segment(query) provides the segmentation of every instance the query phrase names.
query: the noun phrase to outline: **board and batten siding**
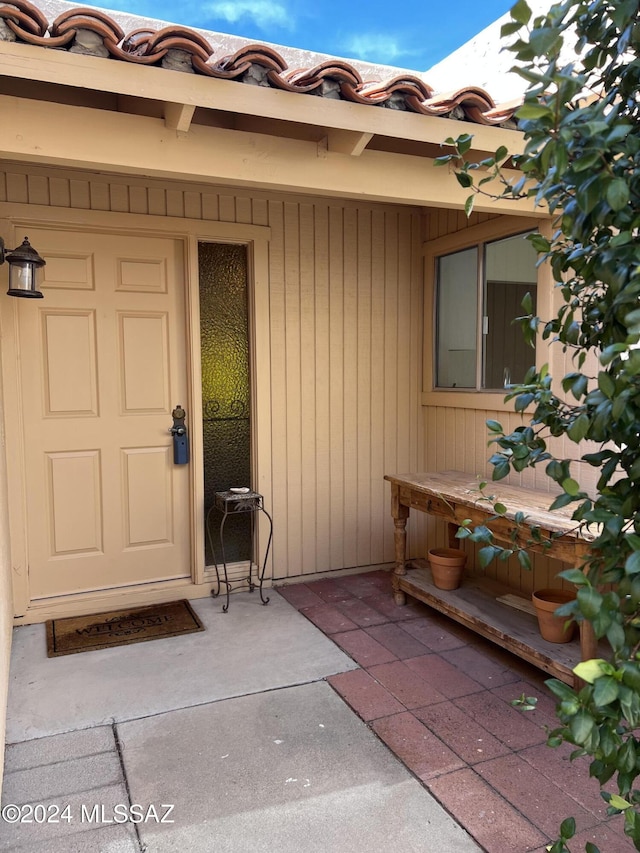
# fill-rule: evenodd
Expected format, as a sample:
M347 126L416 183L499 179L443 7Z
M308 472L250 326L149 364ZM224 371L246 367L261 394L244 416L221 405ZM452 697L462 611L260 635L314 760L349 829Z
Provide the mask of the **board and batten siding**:
M0 173L0 201L80 209L149 215L150 228L155 218L165 216L267 226L272 230L269 246L269 304L271 400L271 490L264 500L274 519L273 561L275 581L330 571L392 563L394 552L389 490L383 474L421 470L424 450L421 406L422 330L421 214L417 209L245 191L239 192L132 179L16 166ZM413 524L411 543L419 550L424 523Z

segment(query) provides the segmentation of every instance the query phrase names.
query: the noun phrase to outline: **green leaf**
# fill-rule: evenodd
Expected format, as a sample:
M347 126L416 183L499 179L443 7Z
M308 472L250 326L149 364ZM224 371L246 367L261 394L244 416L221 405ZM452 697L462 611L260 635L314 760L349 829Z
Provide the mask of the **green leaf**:
M569 700L575 700L575 694L571 687L564 683L556 679L548 679L544 682L549 689L560 701Z
M510 469L509 460L503 460L494 466L492 476L492 480L497 481L503 478L509 474Z
M600 707L606 706L617 699L619 694L619 685L616 679L609 676L604 676L596 680L594 686L593 699L595 704Z
M560 495L554 499L549 509L552 511L569 505L573 500L572 496L566 493Z
M598 175L594 175L576 186L576 199L581 210L585 213L591 213L594 208L601 202L603 189Z
M616 652L620 652L625 643L625 633L623 627L616 621L612 621L606 632L606 636L612 648Z
M602 597L599 592L592 587L581 587L577 593L577 598L580 610L586 619L594 619L599 612L602 605Z
M516 114L516 118L524 120L529 119L538 119L544 117L552 117L552 112L550 108L540 104L526 103L519 108Z
M587 435L591 424L591 420L587 414L584 411L573 423L567 430L567 434L573 442L578 443L584 439Z
M608 663L603 659L592 659L578 663L573 669L573 672L577 677L586 682L592 684L603 675L603 664Z
M598 150L594 152L590 152L577 159L573 164L573 170L576 172L581 172L589 169L600 162L602 155Z
M502 549L496 546L489 545L480 549L478 553L478 560L481 568L486 568L486 567Z
M525 25L529 22L532 12L525 0L520 0L510 9L510 15L512 19L520 24Z
M531 562L530 555L524 550L519 550L517 555L520 565L526 570L530 571L532 567Z
M621 178L616 178L607 186L606 197L607 201L614 211L618 211L625 207L629 202L630 194L629 188L626 181Z
M470 217L473 210L475 199L475 195L471 194L473 195L468 196L465 202L464 209L465 214L468 219ZM468 186L472 186L470 182Z
M531 393L522 393L524 394L519 394L516 398L514 406L516 412L523 412L530 404L534 399L534 395Z
M624 661L621 666L622 672L622 683L630 687L635 693L640 693L640 665L638 662Z
M550 249L550 245L549 240L538 233L533 234L529 235L528 239L531 244L536 251L540 253L547 253Z
M494 504L494 512L499 515L505 515L507 511L507 509L505 505L499 502Z
M611 794L609 801L610 806L621 811L623 811L631 807L631 803L619 796L615 794Z
M569 723L569 728L574 741L577 745L584 745L589 738L593 729L595 723L593 718L585 709L580 709L572 718Z
M627 313L624 317L624 323L629 327L637 326L640 322L640 309L635 309Z
M605 366L609 365L620 353L627 351L627 344L617 343L607 346L600 355L599 360L602 365Z
M560 31L554 27L541 27L533 28L530 34L530 44L535 56L545 56L553 52L558 48L562 41Z
M522 24L518 22L511 21L506 23L501 27L500 34L501 38L505 38L510 36L517 32L522 28Z
M572 838L576 833L576 823L575 818L569 817L564 819L560 825L560 834L565 841L570 838Z
M615 393L615 382L608 373L600 371L598 375L598 387L607 398L612 399Z
M456 146L460 154L465 154L470 150L473 139L473 135L465 133L459 136L456 141Z
M580 490L580 486L578 482L571 478L567 478L561 483L562 487L567 494L574 497L578 494Z
M625 563L625 571L628 575L632 575L636 574L640 572L640 550L633 552L627 559Z
M566 840L571 838L575 835L576 829L576 823L575 818L571 817L562 821L560 828L560 834L562 838Z
M474 529L470 539L475 542L482 542L489 543L493 540L493 535L489 528L484 525L477 525Z
M587 585L589 582L585 575L581 570L574 568L570 569L564 570L558 574L558 577L568 581L576 585Z

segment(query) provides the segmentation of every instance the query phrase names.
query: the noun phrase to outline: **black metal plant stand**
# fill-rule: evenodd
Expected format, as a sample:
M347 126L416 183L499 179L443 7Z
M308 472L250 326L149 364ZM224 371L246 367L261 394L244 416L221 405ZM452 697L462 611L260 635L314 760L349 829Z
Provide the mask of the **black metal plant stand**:
M238 583L247 583L251 593L258 586L261 601L264 606L271 600L263 595L263 580L273 535L273 523L271 517L264 507L262 494L251 491L230 490L215 493L215 499L207 514L206 523L206 529L210 547L214 560L217 582L217 587L211 591L212 597L220 595L222 585L225 585L226 601L222 609L226 614L229 606L229 600L232 584L228 579L227 566L224 543L224 529L226 521L229 515L239 513L251 513L251 556L254 552L256 517L259 512L263 513L269 521L269 536L262 566L256 561L258 571L257 576L258 584L254 583L252 576L252 558L249 559L249 575ZM211 532L211 516L214 510L222 514L219 531L223 574L223 578L220 577L219 567L216 559L213 538Z

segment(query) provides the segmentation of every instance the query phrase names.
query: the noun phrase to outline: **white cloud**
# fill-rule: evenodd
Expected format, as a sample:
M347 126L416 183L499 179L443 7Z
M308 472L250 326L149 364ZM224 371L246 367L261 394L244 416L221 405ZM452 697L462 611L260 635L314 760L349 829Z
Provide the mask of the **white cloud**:
M390 35L373 33L365 34L361 33L353 36L345 42L345 49L354 57L373 62L388 64L393 64L398 58L411 56L415 52L400 45L398 38Z
M267 28L273 26L289 29L293 29L293 22L285 6L272 0L222 0L207 4L206 9L216 17L223 19L231 23L235 23L241 20L250 20L261 28Z

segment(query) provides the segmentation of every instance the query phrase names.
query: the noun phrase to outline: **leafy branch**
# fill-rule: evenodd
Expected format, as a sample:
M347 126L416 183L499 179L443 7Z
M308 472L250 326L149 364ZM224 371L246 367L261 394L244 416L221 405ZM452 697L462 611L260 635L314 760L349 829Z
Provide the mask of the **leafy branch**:
M529 370L522 383L509 387L506 398L529 421L508 434L497 421L488 421L494 481L542 464L559 491L550 508L570 507L578 531L596 532L582 570L570 568L558 576L576 586L576 601L562 607L562 615L590 623L597 638L607 639L609 658L581 663L575 671L585 684L578 691L554 679L547 682L558 703L559 726L549 735L549 745L574 744L574 757L589 755L591 775L603 786L614 780L618 793L602 790L609 813L623 815L625 832L640 851L640 790L636 787L640 769L640 519L640 100L640 11L636 0L563 0L535 18L524 0L518 0L502 33L519 64L514 68L528 86L517 120L526 140L523 153L513 157L502 146L489 158L472 159L473 138L467 133L444 143L452 149L435 162L450 169L461 186L470 191L464 208L470 216L476 197L531 198L548 213L554 226L550 238L537 233L530 238L541 262L548 264L563 302L555 316L545 320L535 314L531 298L525 298L519 323L529 344L540 338L570 354L573 368L555 383L547 365ZM513 548L497 547L487 526L461 525L457 536L481 543L481 563L514 552L524 566L523 547L537 536L524 517L515 522ZM589 494L571 472L576 460L598 472L595 494ZM575 836L575 821L568 817L550 851L564 853ZM576 454L559 459L551 452L552 440L562 437L576 446ZM571 60L564 60L566 43L575 42ZM595 844L587 843L587 853L599 853ZM496 519L505 513L495 505Z

